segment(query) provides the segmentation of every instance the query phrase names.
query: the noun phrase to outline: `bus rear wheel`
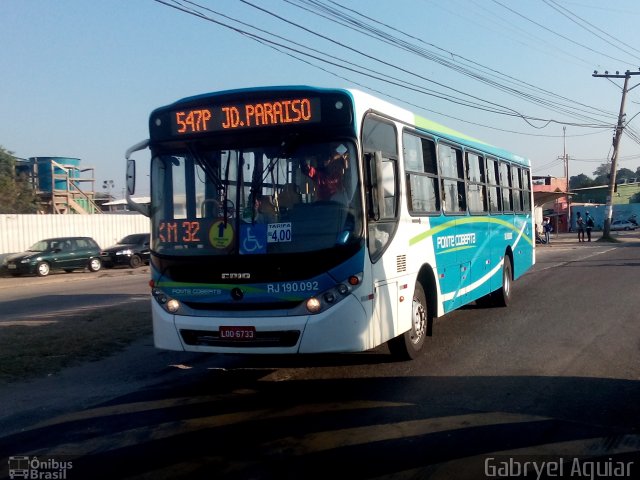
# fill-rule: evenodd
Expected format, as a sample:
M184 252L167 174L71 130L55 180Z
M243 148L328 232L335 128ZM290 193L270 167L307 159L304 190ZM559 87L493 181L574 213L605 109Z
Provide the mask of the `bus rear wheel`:
M399 336L392 339L387 343L392 356L399 360L409 360L416 359L423 351L427 335L427 329L429 321L428 310L425 293L421 284L417 283L415 289L412 302L412 324L411 329Z
M498 307L504 307L508 306L511 300L512 292L511 294L512 272L513 271L511 259L508 255L505 255L504 259L502 275L502 288L493 293L494 305Z

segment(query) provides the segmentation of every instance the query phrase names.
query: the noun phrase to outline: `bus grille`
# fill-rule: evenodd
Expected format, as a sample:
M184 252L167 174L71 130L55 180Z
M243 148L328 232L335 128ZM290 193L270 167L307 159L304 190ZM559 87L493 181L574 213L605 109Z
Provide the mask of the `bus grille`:
M195 310L201 310L236 311L265 310L288 310L296 307L302 302L298 301L293 302L256 303L244 303L240 302L236 303L211 303L189 302L182 302L187 306Z

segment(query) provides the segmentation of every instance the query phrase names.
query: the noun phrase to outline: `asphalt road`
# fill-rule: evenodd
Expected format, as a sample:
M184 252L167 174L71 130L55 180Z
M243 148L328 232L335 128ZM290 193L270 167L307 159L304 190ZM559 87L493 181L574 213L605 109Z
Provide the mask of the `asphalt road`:
M136 269L123 268L105 269L92 273L87 271L63 272L53 272L47 277L30 276L10 277L0 277L0 304L2 308L0 323L23 323L35 318L39 320L48 317L60 318L62 316L99 308L113 307L134 301L149 301L149 266Z
M1 458L20 455L71 462L66 478L446 478L505 478L508 469L529 463L528 478L538 478L532 467L544 468L550 477L560 469L563 478L605 478L588 473L627 467L618 478L638 478L640 461L640 243L578 245L568 237L538 249L536 267L514 284L514 301L508 309L481 309L472 305L436 320L427 355L413 362L392 362L384 346L365 354L298 357L209 356L154 350L150 337L136 343L120 355L72 368L52 377L0 390L0 476L7 474Z

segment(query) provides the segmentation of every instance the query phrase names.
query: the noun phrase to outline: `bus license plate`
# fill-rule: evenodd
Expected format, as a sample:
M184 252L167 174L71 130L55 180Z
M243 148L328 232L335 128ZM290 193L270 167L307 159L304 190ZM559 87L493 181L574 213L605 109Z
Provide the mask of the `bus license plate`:
M239 340L251 340L255 338L255 327L251 326L219 326L219 335L220 339Z

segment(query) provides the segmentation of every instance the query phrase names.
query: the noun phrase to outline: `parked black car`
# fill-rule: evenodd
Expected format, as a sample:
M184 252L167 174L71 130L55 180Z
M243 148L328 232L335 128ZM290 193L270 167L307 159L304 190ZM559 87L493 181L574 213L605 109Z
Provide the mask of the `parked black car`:
M100 252L100 258L103 265L107 268L111 268L124 265L132 268L136 268L149 263L150 253L150 234L145 233L139 234L132 234L123 238L114 245L105 249Z
M4 266L11 275L16 276L23 274L36 274L40 276L47 276L52 269L61 269L68 272L78 269L88 268L90 272L96 272L101 269L100 247L92 237L59 237L42 240L34 244L25 252L13 254L6 257Z

